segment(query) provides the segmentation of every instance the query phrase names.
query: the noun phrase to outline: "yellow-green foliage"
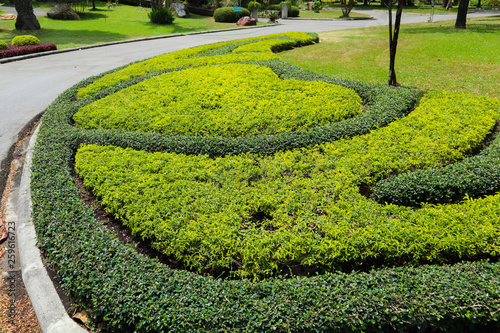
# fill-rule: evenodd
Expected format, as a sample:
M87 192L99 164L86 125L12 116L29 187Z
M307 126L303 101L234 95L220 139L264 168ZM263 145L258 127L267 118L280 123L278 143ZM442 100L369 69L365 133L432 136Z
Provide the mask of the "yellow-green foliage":
M245 64L229 64L225 65L197 67L156 76L101 99L84 107L73 116L77 125L86 128L103 128L175 134L234 137L261 134L273 134L291 131L296 131L337 121L361 113L361 98L352 90L336 85L314 81L282 80L268 67Z
M252 52L264 52L268 51L277 52L284 49L289 49L294 46L295 46L295 42L293 40L285 39L273 39L271 40L267 40L253 43L249 44L245 44L239 47L232 51L233 53Z
M155 57L141 62L135 63L121 70L114 72L103 77L90 85L79 90L78 95L79 98L87 97L105 88L128 80L132 78L159 71L164 70L181 67L196 66L211 64L217 64L237 62L243 62L253 60L263 60L276 59L277 56L268 54L258 55L252 53L248 55L228 55L212 57L195 57L196 55L225 46L235 43L235 41L229 41L200 46L181 50ZM259 41L264 39L285 38L295 39L298 45L311 43L314 39L311 35L299 32L290 32L238 40L237 43Z
M0 50L5 50L9 48L7 43L1 40L0 41Z
M29 35L21 35L13 38L12 42L12 45L18 46L37 45L41 43L39 39L35 36Z
M276 270L300 264L324 266L334 268L344 263L361 264L374 260L387 264L406 261L446 262L446 258L462 258L499 254L498 235L500 231L500 194L450 205L425 205L419 211L392 205L380 205L360 194L360 184L371 185L377 180L390 174L447 164L462 158L466 152L480 144L499 118L497 102L487 98L441 92L433 92L424 97L416 110L406 117L366 135L320 145L310 149L299 149L265 157L249 154L213 159L203 156L191 156L169 153L149 153L127 149L90 145L82 147L76 154L76 171L99 198L106 209L125 222L137 236L154 239L153 246L168 255L172 255L197 271L238 268L237 275L259 277L272 275Z

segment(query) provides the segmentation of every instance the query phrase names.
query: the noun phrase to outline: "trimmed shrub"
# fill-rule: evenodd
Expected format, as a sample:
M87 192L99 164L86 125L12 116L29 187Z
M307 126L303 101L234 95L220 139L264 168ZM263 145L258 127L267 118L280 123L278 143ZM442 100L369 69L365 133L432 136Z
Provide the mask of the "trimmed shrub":
M7 43L1 40L0 41L0 50L7 50L9 47Z
M76 124L85 128L112 128L168 134L174 134L233 137L240 136L275 134L282 132L299 131L341 120L361 113L361 99L353 91L337 85L333 85L322 82L302 82L295 80L282 80L268 68L255 65L230 64L226 65L199 67L168 73L145 80L135 85L90 104L81 109L74 117ZM252 92L242 95L242 91Z
M256 10L261 9L262 5L259 2L255 1L250 1L247 6L247 7L249 10L258 9Z
M246 16L250 16L250 12L249 10L245 8L241 8L241 11L234 11L233 7L223 7L215 10L214 14L214 18L215 22L224 22L233 23L237 22L240 18Z
M30 35L20 35L22 36L17 36L13 38L12 43L12 45L17 46L37 45L38 45L41 43L39 39L37 37Z
M11 45L8 49L4 50L0 50L0 59L10 57L23 55L42 52L53 50L57 49L56 45L51 43L42 43L38 45L19 46L15 46Z
M237 48L232 51L233 53L248 52L266 52L264 51L278 52L289 49L295 46L296 44L295 40L285 39L274 39L272 40L267 40L243 45Z
M171 24L175 20L175 16L170 9L165 7L161 7L160 9L152 10L152 11L148 13L148 18L149 16L151 22L157 24Z
M300 13L300 12L299 8L295 6L291 6L288 12L288 16L291 17L299 17Z

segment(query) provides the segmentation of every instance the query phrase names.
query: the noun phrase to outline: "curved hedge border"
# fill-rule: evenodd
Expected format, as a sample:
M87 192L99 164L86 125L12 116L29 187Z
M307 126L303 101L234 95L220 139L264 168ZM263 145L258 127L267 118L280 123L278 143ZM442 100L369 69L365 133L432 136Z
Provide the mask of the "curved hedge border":
M45 114L34 154L32 180L33 219L37 229L39 244L47 253L47 260L57 269L59 279L75 300L85 308L96 322L106 321L108 330L114 332L149 332L153 331L198 332L250 331L257 332L326 332L364 331L368 332L416 330L429 324L435 329L445 331L461 331L471 326L489 323L498 328L500 301L500 264L481 262L457 264L452 266L424 266L413 268L379 269L368 273L326 274L312 278L296 278L256 283L245 281L224 281L164 267L155 260L139 255L132 247L121 245L106 227L95 221L93 211L83 204L71 175L74 151L81 143L116 144L152 151L161 150L201 153L224 154L232 148L216 142L195 143L189 138L176 138L110 131L94 131L76 130L71 125L71 116L75 111L76 90L89 84L96 78L83 81L59 96ZM403 91L413 102L399 101L391 105L392 96L397 96L397 90L348 82L344 85L357 86L359 94L381 110L387 101L395 117L404 116L416 99L413 92ZM310 73L276 62L270 62L270 66L284 78L291 69L291 75L302 73L304 79L318 78L327 81L342 81ZM361 133L377 123L377 112L351 124L352 130L342 133ZM375 94L377 90L389 93L382 98ZM265 154L266 146L253 145ZM385 115L382 124L392 118ZM235 150L245 150L242 145ZM355 129L358 123L363 129Z
M288 32L258 37L254 37L241 40L237 42L232 41L210 44L177 51L158 56L144 61L140 61L111 72L89 85L81 88L78 92L78 97L83 98L87 97L101 90L136 77L159 71L167 70L172 68L208 64L223 63L208 57L216 55L225 54L229 51L241 45L255 42L267 39L280 38L288 38L296 41L296 46L307 45L318 40L317 35L300 32ZM190 59L190 58L206 57L207 62L203 63L201 59ZM273 58L278 58L270 55L268 59ZM228 58L232 55L226 55Z
M371 196L375 200L381 204L388 203L415 207L419 207L424 203L437 204L454 203L462 201L465 197L477 198L498 193L500 188L500 136L498 136L489 147L478 155L464 159L460 162L443 167L420 170L410 173L397 176L380 181L375 187Z
M86 145L77 151L75 169L106 209L130 228L133 234L152 240L152 247L181 261L185 267L201 272L227 272L245 277L261 278L310 266L319 271L370 265L374 263L447 262L456 258L470 258L479 255L494 255L500 251L496 238L500 224L490 220L500 219L500 209L493 208L486 214L480 202L415 211L399 207L388 207L375 204L358 193L360 182L372 182L389 173L400 173L413 168L422 168L449 163L460 158L472 147L477 147L498 119L497 105L487 98L434 91L424 96L419 105L410 115L368 134L304 149L282 152L266 157L248 154L211 159L207 157L167 153L151 153L107 146ZM495 196L495 202L500 203L500 196Z
M225 64L216 66L201 66L168 73L150 78L85 106L76 113L73 118L78 126L89 129L96 128L119 129L176 135L193 135L233 137L281 133L301 130L349 118L362 113L361 98L351 89L318 81L281 80L269 67L246 64Z

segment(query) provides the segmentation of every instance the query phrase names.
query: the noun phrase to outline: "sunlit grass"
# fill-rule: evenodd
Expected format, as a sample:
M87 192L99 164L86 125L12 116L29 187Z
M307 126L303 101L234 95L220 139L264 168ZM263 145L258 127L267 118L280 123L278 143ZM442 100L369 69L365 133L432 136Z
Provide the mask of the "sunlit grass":
M176 18L173 25L158 25L150 23L148 16L149 9L124 5L108 9L105 2L97 2L98 11L90 11L88 7L81 15L82 21L71 21L55 20L45 17L38 17L42 29L38 31L19 31L14 28L15 21L0 21L0 40L10 41L14 36L28 34L36 35L43 43L54 43L60 49L107 42L125 40L134 38L200 31L215 30L235 27L234 23L215 23L212 17L193 15L189 18ZM55 4L39 3L40 9L47 11Z
M500 16L495 17L470 19L465 30L453 30L454 21L402 25L398 45L396 61L396 72L398 80L402 85L415 87L425 90L446 90L452 92L466 92L500 98L499 84L500 80ZM299 48L280 54L284 60L310 70L328 75L350 78L361 81L385 84L388 80L389 54L388 27L372 27L368 28L344 30L320 33L320 43L306 48Z

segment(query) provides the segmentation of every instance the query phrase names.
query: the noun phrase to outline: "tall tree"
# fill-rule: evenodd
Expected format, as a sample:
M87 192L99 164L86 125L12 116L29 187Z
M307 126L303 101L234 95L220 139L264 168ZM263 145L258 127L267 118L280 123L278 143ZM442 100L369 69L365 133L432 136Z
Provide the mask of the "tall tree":
M18 30L40 30L40 25L34 13L33 9L32 0L15 0L14 2L15 8L17 12L17 19L14 27Z
M390 55L389 76L388 85L399 86L399 83L397 82L395 70L395 60L398 40L401 20L402 12L403 10L404 0L398 0L398 6L397 8L395 25L393 31L392 24L392 9L393 1L389 0L388 4L389 22L389 37Z
M469 0L460 0L457 16L455 25L455 29L466 29L466 25L467 13L469 4Z

